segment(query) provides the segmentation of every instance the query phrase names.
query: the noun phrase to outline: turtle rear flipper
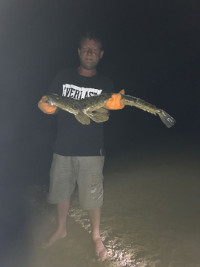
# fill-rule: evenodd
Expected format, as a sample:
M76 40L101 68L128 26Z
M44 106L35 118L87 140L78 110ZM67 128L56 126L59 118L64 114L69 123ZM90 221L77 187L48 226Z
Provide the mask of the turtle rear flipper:
M95 122L100 123L107 121L109 118L109 111L103 108L101 108L92 112L87 112L88 117Z
M75 117L78 121L84 125L89 125L90 123L90 118L82 112L79 112L79 113L75 115Z

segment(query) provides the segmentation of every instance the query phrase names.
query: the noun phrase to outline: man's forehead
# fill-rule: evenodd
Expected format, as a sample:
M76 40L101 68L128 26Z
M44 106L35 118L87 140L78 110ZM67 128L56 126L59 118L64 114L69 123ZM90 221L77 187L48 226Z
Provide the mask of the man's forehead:
M81 45L81 47L90 47L88 46L92 47L96 47L101 48L101 44L97 41L92 39L88 39L88 38L84 40L83 41Z

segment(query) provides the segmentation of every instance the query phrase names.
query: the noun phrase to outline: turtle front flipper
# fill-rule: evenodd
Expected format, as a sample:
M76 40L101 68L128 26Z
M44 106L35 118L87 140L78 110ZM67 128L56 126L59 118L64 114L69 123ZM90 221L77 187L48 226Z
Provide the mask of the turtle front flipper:
M75 117L78 121L84 125L89 125L90 123L90 119L87 115L80 111L81 112L77 112L79 113L75 115Z
M110 115L108 110L104 109L105 108L102 108L98 109L92 112L88 112L87 110L86 114L89 118L95 122L100 123L107 121L109 119L109 115Z

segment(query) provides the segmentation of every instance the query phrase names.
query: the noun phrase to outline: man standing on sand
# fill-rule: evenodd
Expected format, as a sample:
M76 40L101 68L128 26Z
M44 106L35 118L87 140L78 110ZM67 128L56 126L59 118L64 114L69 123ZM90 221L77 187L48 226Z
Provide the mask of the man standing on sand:
M49 203L57 204L58 216L58 222L57 229L44 246L44 248L48 248L58 240L67 236L66 224L67 216L70 205L70 198L74 190L76 182L78 185L80 206L84 209L88 210L92 228L92 237L94 244L97 257L102 260L106 257L107 251L100 237L100 210L103 203L103 177L104 155L104 142L103 123L97 123L93 122L89 125L83 125L78 122L73 115L59 109L57 116L57 135L54 147L53 159L50 172L50 185L48 199ZM97 72L97 66L104 53L101 40L91 33L82 37L79 44L78 53L80 61L80 66L76 69L68 69L59 72L52 84L49 93L54 93L79 100L83 98L110 92L114 90L112 81ZM37 106L45 113L50 114L54 114L57 108L46 103L45 104L46 96L43 96ZM119 100L116 105L114 109L123 108ZM109 105L105 108L109 109Z

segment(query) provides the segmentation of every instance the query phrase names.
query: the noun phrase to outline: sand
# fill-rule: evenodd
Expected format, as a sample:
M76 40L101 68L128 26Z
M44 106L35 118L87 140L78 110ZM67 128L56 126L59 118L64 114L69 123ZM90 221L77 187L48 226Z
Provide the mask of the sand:
M58 241L51 247L45 250L41 248L42 243L52 234L56 226L56 211L55 206L46 203L47 185L34 185L16 195L22 199L18 204L14 203L16 209L24 202L26 205L19 221L25 217L25 223L15 225L15 229L18 234L15 238L16 242L7 242L1 267L55 267L68 267L128 266L151 267L200 267L200 261L199 249L200 245L200 223L199 206L200 202L199 189L200 184L199 147L190 138L175 145L176 141L167 145L161 142L141 148L136 146L113 156L108 156L105 167L104 196L104 205L102 210L101 233L109 253L109 259L102 263L96 259L90 233L90 226L87 213L79 209L77 190L74 194L67 227L68 231L67 237ZM23 238L19 238L20 233Z

